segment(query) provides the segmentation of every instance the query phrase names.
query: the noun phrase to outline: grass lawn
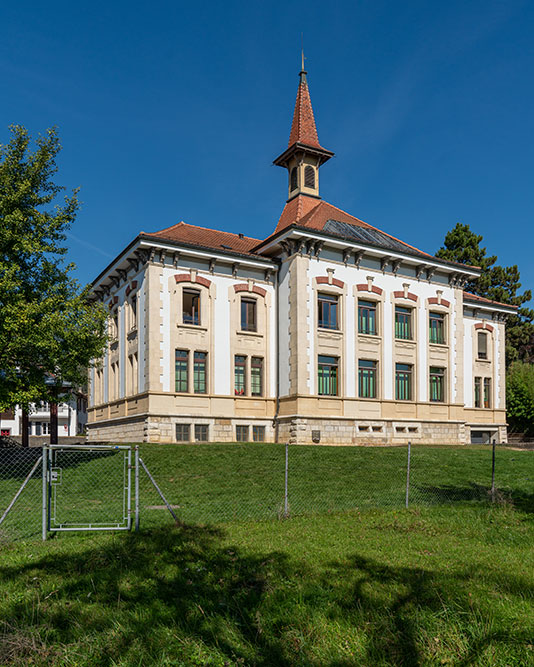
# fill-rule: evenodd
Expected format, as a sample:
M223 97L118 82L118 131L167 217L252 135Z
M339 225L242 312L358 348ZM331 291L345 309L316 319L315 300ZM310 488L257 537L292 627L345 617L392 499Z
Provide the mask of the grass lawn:
M403 665L534 665L534 516L506 504L497 506L432 507L413 510L378 510L298 517L285 521L230 522L218 527L195 525L147 529L139 533L63 535L46 543L16 543L2 549L0 572L1 600L0 664L85 665Z
M355 665L534 665L534 452L497 451L498 504L487 503L491 476L491 451L485 447L413 448L411 508L404 510L406 448L290 447L289 489L290 519L278 521L284 490L284 448L276 445L142 445L141 455L185 525L175 527L146 478L142 477L141 533L62 533L45 543L34 540L0 543L0 665L324 665L332 667ZM109 457L67 463L62 470L60 513L69 518L97 517L105 521L111 513L121 513L122 476ZM38 478L20 498L12 518L39 535L40 484ZM11 475L0 459L0 511L17 484L17 476Z

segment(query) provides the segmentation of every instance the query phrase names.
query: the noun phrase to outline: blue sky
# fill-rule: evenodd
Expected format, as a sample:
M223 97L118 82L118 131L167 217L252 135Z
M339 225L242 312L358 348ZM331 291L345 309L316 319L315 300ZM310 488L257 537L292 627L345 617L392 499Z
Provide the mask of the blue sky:
M425 251L435 252L458 220L482 235L489 254L497 254L501 264L519 266L524 288L534 287L533 239L534 69L534 3L516 0L447 2L373 0L354 2L161 2L20 2L1 5L0 74L1 78L0 143L8 141L8 124L23 124L34 135L57 124L62 142L57 181L69 189L80 185L83 208L69 234L69 260L78 264L76 274L83 283L92 280L139 231L154 231L182 221L263 238L273 231L286 199L287 174L271 162L286 147L297 87L302 31L311 93L321 144L337 154L321 171L322 198Z

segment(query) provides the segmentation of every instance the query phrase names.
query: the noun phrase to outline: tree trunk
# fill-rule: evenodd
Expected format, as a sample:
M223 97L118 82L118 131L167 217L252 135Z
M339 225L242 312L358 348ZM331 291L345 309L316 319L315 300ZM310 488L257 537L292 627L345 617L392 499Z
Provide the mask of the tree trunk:
M21 426L21 437L22 447L29 447L29 414L27 410L23 409L22 411Z
M50 445L58 445L58 405L57 401L50 401Z

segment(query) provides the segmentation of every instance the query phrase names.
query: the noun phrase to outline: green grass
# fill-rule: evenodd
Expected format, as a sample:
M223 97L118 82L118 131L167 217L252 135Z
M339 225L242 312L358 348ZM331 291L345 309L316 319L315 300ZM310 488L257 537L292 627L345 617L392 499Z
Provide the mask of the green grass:
M77 665L290 665L465 665L496 666L534 664L534 527L532 515L505 504L496 506L433 507L414 510L377 510L296 518L285 521L234 522L219 526L160 527L133 534L62 535L47 543L17 543L3 549L0 570L0 664Z
M412 460L412 508L404 511L406 448L290 447L289 490L290 520L276 520L283 508L284 448L276 445L143 445L140 453L185 525L175 526L145 477L141 477L142 533L59 533L44 544L34 540L0 543L0 665L324 665L332 667L355 665L534 665L534 453L500 449L497 453L497 504L488 503L491 478L491 450L483 447L445 448L414 448ZM62 463L61 518L94 520L122 512L122 469L111 456ZM20 499L12 518L38 534L40 514L40 479ZM0 459L0 509L25 474L8 475Z

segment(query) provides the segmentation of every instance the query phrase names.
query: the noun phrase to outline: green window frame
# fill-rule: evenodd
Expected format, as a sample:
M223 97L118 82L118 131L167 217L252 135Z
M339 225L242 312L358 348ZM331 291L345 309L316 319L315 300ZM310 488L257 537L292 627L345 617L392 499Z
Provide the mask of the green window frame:
M482 377L474 377L474 403L476 408L482 408Z
M333 357L322 355L318 355L318 395L334 396L338 396L338 374L339 360L337 357Z
M429 375L430 395L430 402L445 402L445 369L438 367L430 367Z
M445 344L445 315L441 313L435 312L429 312L429 339L430 343L437 344Z
M263 358L259 357L251 357L251 367L250 371L251 375L250 381L251 389L251 396L263 396Z
M395 308L395 339L411 340L413 338L412 331L412 317L413 309L405 307L397 306Z
M189 352L186 350L175 349L175 391L181 393L188 393L188 370Z
M396 400L404 400L408 401L412 400L412 395L413 383L412 379L413 373L413 366L409 364L405 364L397 363L395 366L395 388Z
M194 354L193 377L194 393L198 393L203 394L207 393L207 353L195 351Z
M338 311L339 299L338 295L322 293L318 293L318 326L325 329L336 330L339 328L338 319Z
M488 409L491 408L491 378L485 377L483 383L483 407Z
M358 394L360 398L377 398L377 361L359 359L358 364Z
M236 355L234 361L234 375L235 395L242 396L246 394L246 363L247 357L240 355Z
M360 334L377 335L377 303L373 301L362 300L358 299L358 331Z

